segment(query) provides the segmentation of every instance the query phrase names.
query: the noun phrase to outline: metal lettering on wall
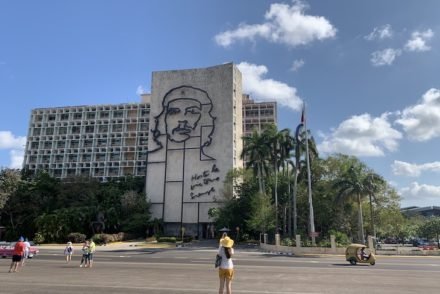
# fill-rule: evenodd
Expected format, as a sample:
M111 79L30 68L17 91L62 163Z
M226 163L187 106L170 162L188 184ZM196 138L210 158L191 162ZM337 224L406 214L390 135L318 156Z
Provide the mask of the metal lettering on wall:
M216 191L212 184L212 183L221 181L219 177L215 175L220 171L215 164L213 164L211 170L206 170L200 173L192 175L191 180L191 190L190 195L191 199L193 199L207 195L211 195L211 193L215 193Z

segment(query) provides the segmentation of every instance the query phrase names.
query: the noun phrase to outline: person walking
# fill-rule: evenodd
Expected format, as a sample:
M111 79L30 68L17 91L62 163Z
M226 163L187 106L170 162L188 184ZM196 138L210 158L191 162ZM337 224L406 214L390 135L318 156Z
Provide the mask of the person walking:
M82 257L80 265L80 267L86 267L88 266L89 258L89 242L87 241L85 241L82 248Z
M93 265L93 260L94 254L96 250L96 245L94 241L92 240L94 239L90 239L89 244L89 256L88 260L90 269Z
M25 250L23 256L21 263L22 268L23 267L25 263L25 260L29 258L30 246L31 248L30 241L29 243L28 238L25 238L24 241Z
M72 242L68 241L66 246L64 250L64 254L66 257L66 263L70 263L70 261L71 261L74 249L73 250Z
M226 294L232 294L232 288L231 286L234 275L234 268L233 264L232 257L234 253L233 244L234 246L234 241L227 236L226 236L220 240L220 247L217 254L221 256L221 262L219 268L219 277L220 281L219 288L219 294L223 294L226 288Z
M13 252L11 265L9 271L9 273L14 272L18 272L19 268L21 264L22 259L24 255L25 249L24 238L22 237L20 237L18 241L15 245L14 248Z

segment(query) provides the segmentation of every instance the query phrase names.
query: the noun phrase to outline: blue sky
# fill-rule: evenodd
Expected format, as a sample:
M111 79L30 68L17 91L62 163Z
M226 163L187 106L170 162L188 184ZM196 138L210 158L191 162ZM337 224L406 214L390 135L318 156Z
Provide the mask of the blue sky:
M232 61L238 65L243 74L245 90L257 100L276 99L279 106L279 127L294 129L299 121L301 102L306 101L308 127L312 130L322 156L338 152L357 156L391 183L402 196L402 207L413 205L423 206L440 205L440 158L438 150L440 145L440 20L438 16L440 1L433 0L307 1L272 1L236 0L206 1L202 0L174 1L169 0L145 1L140 0L14 1L0 0L0 167L20 167L31 109L41 107L139 102L139 92L150 92L151 71L205 67Z

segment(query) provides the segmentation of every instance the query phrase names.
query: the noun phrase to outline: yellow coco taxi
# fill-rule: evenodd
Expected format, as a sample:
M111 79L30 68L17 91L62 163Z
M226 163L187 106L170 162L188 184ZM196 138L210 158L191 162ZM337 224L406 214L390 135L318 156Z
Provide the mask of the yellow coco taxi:
M358 263L368 263L372 265L376 265L375 264L376 259L375 256L365 245L361 244L350 244L346 249L345 256L346 254L346 260L351 263L349 264L355 265Z

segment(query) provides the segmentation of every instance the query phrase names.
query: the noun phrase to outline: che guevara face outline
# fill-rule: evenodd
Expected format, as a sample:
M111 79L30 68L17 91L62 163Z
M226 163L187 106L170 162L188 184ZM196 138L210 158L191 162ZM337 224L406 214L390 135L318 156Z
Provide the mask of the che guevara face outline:
M166 106L165 113L165 126L167 135L169 140L175 142L180 143L184 142L190 138L194 133L201 118L202 114L202 108L201 103L197 99L191 98L179 98L170 100Z

